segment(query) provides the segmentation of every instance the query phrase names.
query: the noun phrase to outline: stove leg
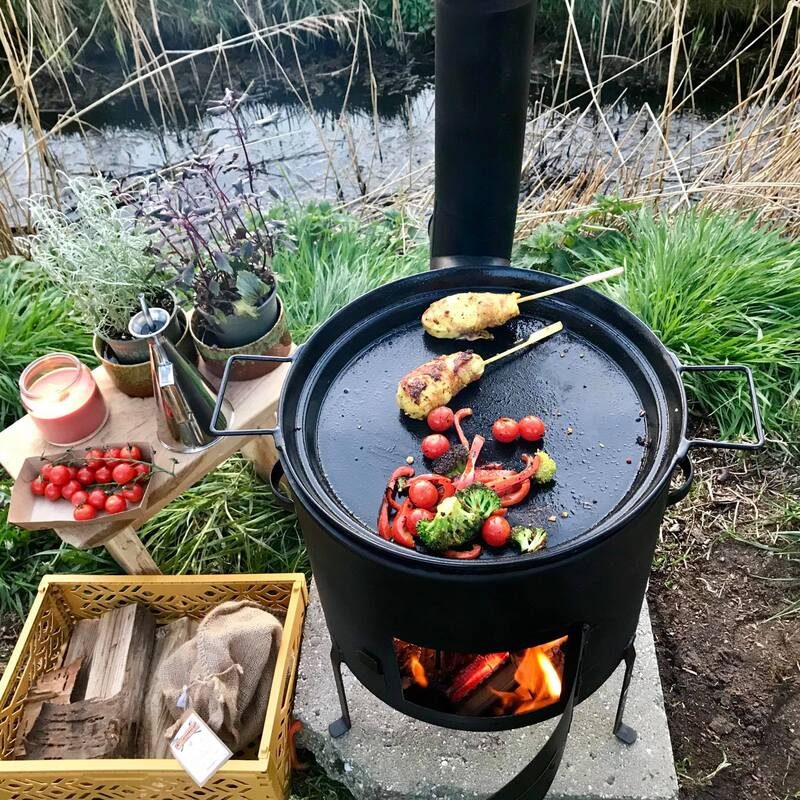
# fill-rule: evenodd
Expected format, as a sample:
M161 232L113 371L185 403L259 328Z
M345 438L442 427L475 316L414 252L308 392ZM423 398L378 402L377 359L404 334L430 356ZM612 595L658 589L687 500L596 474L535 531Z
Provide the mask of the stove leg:
M341 671L342 661L337 647L333 644L330 656L342 715L339 719L329 725L329 734L334 738L339 738L349 731L351 727L351 720Z
M631 641L624 653L623 657L625 664L625 669L621 691L613 730L614 735L626 745L631 745L637 740L637 734L636 730L624 723L623 718L626 702L636 656L634 641Z

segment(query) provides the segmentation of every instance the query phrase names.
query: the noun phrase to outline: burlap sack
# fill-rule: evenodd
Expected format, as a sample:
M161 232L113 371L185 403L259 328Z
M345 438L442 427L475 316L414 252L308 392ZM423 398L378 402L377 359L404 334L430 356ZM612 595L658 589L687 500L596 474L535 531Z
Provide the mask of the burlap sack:
M234 752L245 748L261 734L276 660L282 634L282 624L271 614L255 604L247 601L228 601L214 608L200 623L196 634L163 662L158 678L166 706L175 720L179 720L187 708L195 710ZM174 725L166 734L170 738L176 730Z

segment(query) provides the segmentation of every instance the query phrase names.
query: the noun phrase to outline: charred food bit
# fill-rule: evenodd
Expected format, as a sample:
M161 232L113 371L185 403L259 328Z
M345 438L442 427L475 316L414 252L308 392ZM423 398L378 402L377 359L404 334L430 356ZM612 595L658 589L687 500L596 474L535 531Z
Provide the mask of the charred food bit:
M450 295L432 303L423 314L422 323L425 330L434 337L448 339L491 339L493 335L485 329L499 326L520 314L517 301L520 297L519 293L502 294L485 292L468 292Z
M443 455L432 461L431 465L433 472L441 475L454 476L458 476L463 473L468 455L468 449L459 443L453 446Z
M484 371L484 359L471 351L462 351L451 354L439 356L421 365L404 376L399 382L396 397L398 405L409 416L415 419L424 419L433 409L447 404L452 397L468 385L482 376Z

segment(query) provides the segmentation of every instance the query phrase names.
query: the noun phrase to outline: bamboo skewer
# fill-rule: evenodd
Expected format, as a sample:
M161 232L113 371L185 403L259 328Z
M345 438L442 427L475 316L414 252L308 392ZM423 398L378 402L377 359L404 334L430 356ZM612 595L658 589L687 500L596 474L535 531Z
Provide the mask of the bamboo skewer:
M580 287L621 275L624 271L624 267L618 267L599 273L587 276L575 282L544 291L518 299L517 304L544 298Z
M559 321L543 328L535 332L526 340L502 352L484 360L484 365L488 365L497 361L518 351L543 340L559 332L563 329L563 324Z

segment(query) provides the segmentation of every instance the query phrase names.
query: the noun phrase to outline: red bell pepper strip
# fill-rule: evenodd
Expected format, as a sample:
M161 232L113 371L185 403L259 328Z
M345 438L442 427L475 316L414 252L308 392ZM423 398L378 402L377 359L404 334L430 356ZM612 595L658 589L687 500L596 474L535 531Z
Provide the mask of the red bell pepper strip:
M410 482L410 484L419 481L424 480L434 484L440 492L440 500L456 493L456 489L451 478L447 476L432 473L415 476Z
M501 502L502 510L506 510L507 508L521 503L527 496L531 489L531 481L528 479L521 484L517 490L504 494L501 498Z
M457 490L464 488L475 482L475 478L476 464L485 441L484 436L476 435L473 440L469 453L463 474L459 478L454 481L454 485Z
M490 514L491 517L496 517L494 516L503 517L507 516L508 512L508 507L501 507L495 511Z
M522 456L527 465L523 471L491 483L491 487L498 494L502 496L517 488L519 484L526 480L531 478L538 471L540 464L540 460L539 456L531 456L529 453Z
M516 470L501 469L503 468L490 469L482 465L480 468L476 469L475 476L475 481L488 485L494 481L512 476L517 474Z
M403 466L396 468L390 477L385 492L385 497L387 502L396 510L401 509L401 503L396 500L394 496L397 480L401 477L410 477L414 475L415 470L410 466Z
M450 549L446 550L441 553L445 557L462 560L471 560L480 556L482 549L480 545L475 543L470 550L462 550Z
M409 548L414 548L415 544L413 536L406 530L406 519L408 515L413 509L413 505L410 500L406 499L397 513L391 527L391 534L395 542Z
M461 420L473 414L472 408L463 408L455 412L454 417L454 426L460 442L465 449L469 450L470 447L469 442L461 427Z
M377 525L379 535L386 540L391 540L391 527L389 521L388 509L389 505L388 499L385 497L381 504Z

